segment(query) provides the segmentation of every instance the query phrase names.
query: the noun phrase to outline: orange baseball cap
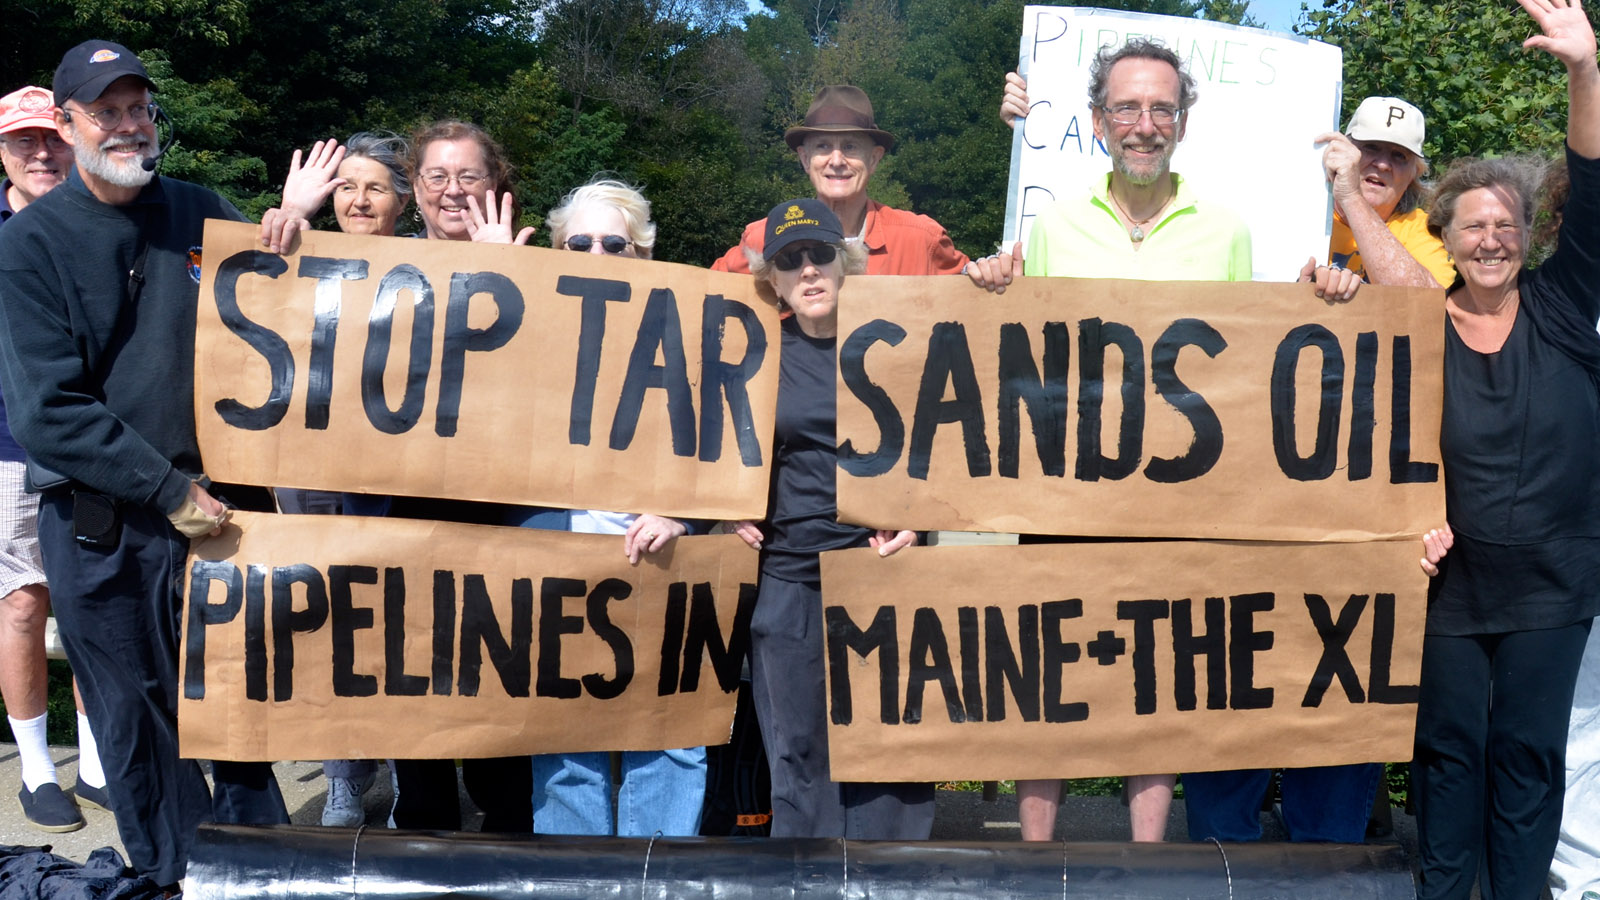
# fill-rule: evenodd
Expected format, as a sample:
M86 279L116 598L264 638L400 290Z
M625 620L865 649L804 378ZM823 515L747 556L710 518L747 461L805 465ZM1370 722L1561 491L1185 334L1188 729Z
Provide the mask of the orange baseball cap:
M51 92L39 86L25 86L0 98L0 134L28 128L43 128L53 132L57 130L54 118L56 109Z

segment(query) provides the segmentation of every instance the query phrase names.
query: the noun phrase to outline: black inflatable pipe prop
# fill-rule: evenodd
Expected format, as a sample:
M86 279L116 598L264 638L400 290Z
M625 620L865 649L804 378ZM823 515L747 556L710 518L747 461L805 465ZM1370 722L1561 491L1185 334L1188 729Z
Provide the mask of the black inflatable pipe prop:
M354 897L411 900L427 898L572 900L759 900L861 897L876 900L997 900L1001 898L1094 898L1098 900L1261 900L1355 898L1410 900L1415 896L1408 864L1399 846L1315 844L927 843L858 842L829 839L524 837L455 833L202 825L186 873L185 894L191 900L349 900Z

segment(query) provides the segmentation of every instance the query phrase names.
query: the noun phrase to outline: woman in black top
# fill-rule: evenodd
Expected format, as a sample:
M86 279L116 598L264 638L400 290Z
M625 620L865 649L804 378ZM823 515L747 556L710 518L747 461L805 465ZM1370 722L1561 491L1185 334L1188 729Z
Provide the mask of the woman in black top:
M1441 178L1428 224L1450 251L1459 275L1447 296L1444 415L1440 445L1445 466L1448 525L1425 536L1423 567L1431 579L1413 771L1418 814L1422 898L1468 897L1479 874L1483 898L1538 897L1545 881L1561 819L1566 731L1578 664L1600 599L1600 348L1595 326L1600 313L1600 81L1594 32L1577 0L1518 0L1544 31L1524 44L1556 56L1567 66L1570 105L1567 155L1572 187L1557 252L1536 270L1523 269L1538 183L1536 168L1518 160L1463 161Z
M913 531L874 531L836 521L836 346L838 290L846 275L865 272L866 250L860 243L845 244L837 217L817 199L802 199L779 204L769 214L762 254L750 253L753 275L769 284L793 315L784 320L770 510L767 523L739 522L734 530L762 554L759 598L751 623L752 685L756 710L771 769L774 836L902 840L927 838L931 829L934 797L932 784L836 783L829 779L819 560L821 551L872 546L884 557L916 542Z

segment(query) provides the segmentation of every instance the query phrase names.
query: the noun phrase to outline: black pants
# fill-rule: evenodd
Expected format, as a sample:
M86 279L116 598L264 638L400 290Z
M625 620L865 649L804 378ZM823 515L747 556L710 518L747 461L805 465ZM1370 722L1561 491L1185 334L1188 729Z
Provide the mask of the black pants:
M1421 868L1420 899L1468 898L1477 878L1483 900L1535 900L1545 883L1562 819L1567 731L1577 671L1592 623L1587 620L1560 628L1485 635L1425 636L1413 772Z
M462 760L461 778L471 799L486 814L481 831L525 834L533 832L532 777L531 758L527 756ZM456 766L453 760L398 760L391 760L396 783L396 800L392 815L395 827L406 829L437 830L461 830L462 824Z
M97 740L120 835L132 869L164 886L182 880L197 825L203 821L242 824L285 824L290 820L269 763L213 763L214 794L209 791L198 763L179 758L177 714L181 606L179 596L188 544L159 511L123 503L120 508L123 524L119 543L110 549L81 543L73 538L73 499L67 491L44 496L39 516L39 538L59 630Z
M927 783L836 783L830 780L821 595L818 586L789 582L763 575L751 627L752 686L757 716L771 767L773 817L771 834L775 837L841 837L870 840L926 840L931 832L934 812L934 787Z

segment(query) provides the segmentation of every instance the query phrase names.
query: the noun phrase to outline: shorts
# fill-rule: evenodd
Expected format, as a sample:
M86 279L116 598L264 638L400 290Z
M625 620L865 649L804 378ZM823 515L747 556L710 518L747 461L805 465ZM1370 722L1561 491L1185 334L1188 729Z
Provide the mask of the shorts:
M0 597L6 596L20 588L35 584L44 585L47 579L43 570L37 528L39 496L24 491L25 463L0 460Z

